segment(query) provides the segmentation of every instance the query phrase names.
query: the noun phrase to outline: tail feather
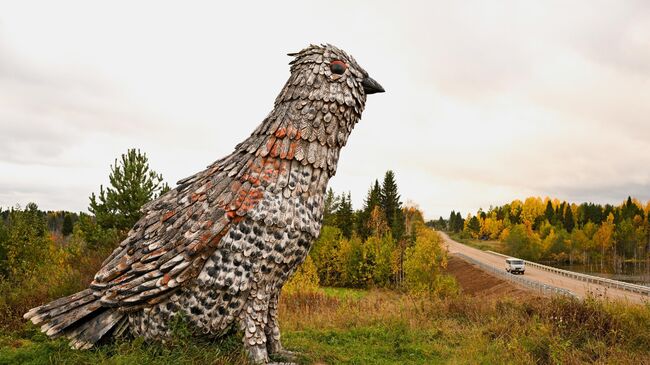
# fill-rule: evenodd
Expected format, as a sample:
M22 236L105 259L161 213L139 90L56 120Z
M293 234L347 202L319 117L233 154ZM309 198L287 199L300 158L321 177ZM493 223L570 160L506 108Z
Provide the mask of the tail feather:
M67 336L70 340L70 343L73 348L80 349L87 349L93 346L98 341L126 315L113 309L106 309L105 311L90 320L86 321L74 330L70 332Z
M53 338L63 335L70 339L70 343L73 348L82 349L90 348L118 323L123 323L127 316L113 308L107 308L102 306L98 297L94 296L92 290L88 289L54 301L31 310L23 316L30 320L49 336Z
M88 304L80 306L70 311L60 314L57 316L50 319L41 326L41 330L49 336L54 337L58 336L62 331L74 324L78 321L102 307L100 302L96 300Z
M123 336L128 329L128 316L124 316L114 327L114 330L112 335L116 338L119 338Z
M69 311L79 305L77 303L86 299L94 299L93 292L90 288L66 297L60 298L44 305L32 309L26 313L23 317L32 321L36 326L48 319L64 312L53 312L54 309L67 307Z

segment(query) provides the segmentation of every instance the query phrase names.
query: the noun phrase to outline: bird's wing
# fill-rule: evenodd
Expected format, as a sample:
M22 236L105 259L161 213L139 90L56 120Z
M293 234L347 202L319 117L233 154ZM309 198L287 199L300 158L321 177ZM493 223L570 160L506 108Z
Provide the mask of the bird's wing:
M190 279L196 277L223 237L229 232L230 226L238 221L262 199L264 186L260 182L262 175L273 168L266 158L240 151L218 161L203 171L179 182L177 187L144 207L145 214L136 224L125 239L104 262L91 284L96 296L101 296L101 303L105 306L123 307L123 309L151 305L161 301ZM277 180L278 173L270 172L271 176Z
M318 140L318 133L311 131L308 136L302 134L300 129L288 124L287 120L297 120L301 112L284 105L265 120L251 136L236 147L235 152L225 158L215 162L202 172L180 181L176 188L143 207L145 214L135 225L128 235L106 260L91 284L94 294L101 297L102 305L129 308L151 305L161 301L189 280L197 276L224 236L229 233L230 227L254 209L264 196L265 190L273 188L272 193L289 197L293 190L305 193L310 185L325 187L328 175L326 169L335 169L338 153L332 153L324 139L322 143L310 143ZM300 165L310 165L309 174L296 186L297 170ZM275 225L278 216L266 217L264 212L251 218ZM314 124L322 125L319 119Z

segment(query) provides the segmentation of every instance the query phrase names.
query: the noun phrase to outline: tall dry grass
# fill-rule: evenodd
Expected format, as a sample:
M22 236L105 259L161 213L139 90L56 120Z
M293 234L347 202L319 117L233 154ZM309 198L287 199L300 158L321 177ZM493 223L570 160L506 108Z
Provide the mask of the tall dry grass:
M413 348L433 348L453 362L470 363L474 360L490 363L510 361L545 364L562 363L650 363L650 307L591 299L581 301L559 297L550 298L538 297L490 299L462 296L447 298L413 296L385 290L373 290L361 298L341 298L318 293L283 295L280 308L283 330L287 332L316 332L320 333L354 331L365 328L377 328L387 333L398 333ZM324 360L315 354L314 360Z
M32 308L46 303L54 299L71 294L86 288L101 265L104 259L110 252L110 248L87 249L78 244L63 243L61 238L54 237L50 243L47 260L35 266L33 270L23 273L18 277L5 279L0 281L0 331L12 331L20 329L25 325L22 315Z

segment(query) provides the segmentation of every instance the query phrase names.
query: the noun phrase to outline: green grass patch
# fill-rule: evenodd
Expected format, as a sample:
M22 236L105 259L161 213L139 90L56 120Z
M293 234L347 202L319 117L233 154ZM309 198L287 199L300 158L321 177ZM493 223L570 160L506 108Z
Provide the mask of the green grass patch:
M345 288L327 287L323 287L318 290L329 297L340 299L357 299L355 300L361 299L368 294L368 290L360 289Z
M173 343L164 344L155 342L145 342L142 338L114 341L113 343L101 345L89 350L80 351L71 349L65 339L50 340L33 326L27 325L25 329L19 333L5 334L0 334L0 364L123 364L127 365L150 364L248 364L239 336L229 336L219 341L208 341L198 338L189 337L176 339Z
M425 331L412 331L405 324L389 325L366 326L343 330L321 330L313 329L297 332L289 332L285 334L286 345L308 354L302 359L307 363L323 362L329 364L429 364L442 361L438 348L441 345L430 341L431 335Z
M461 233L450 233L449 236L454 240L475 248L486 251L492 251L504 254L507 254L507 251L505 243L497 240L480 240L478 239L461 237Z

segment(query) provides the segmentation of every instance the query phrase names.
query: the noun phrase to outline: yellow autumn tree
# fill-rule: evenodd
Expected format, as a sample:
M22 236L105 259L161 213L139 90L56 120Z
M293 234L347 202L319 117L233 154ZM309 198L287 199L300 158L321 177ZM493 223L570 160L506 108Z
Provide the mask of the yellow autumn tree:
M497 219L496 214L493 212L488 216L484 219L481 220L480 236L484 237L488 237L493 240L498 239L504 227L503 221Z
M285 284L282 290L283 293L288 294L299 292L313 292L317 291L319 284L319 279L317 269L310 255L306 257L304 264L300 265L294 274Z
M394 273L393 266L393 252L396 250L395 243L389 231L388 233L383 236L370 236L364 243L363 247L365 260L370 263L369 272L372 282L368 283L374 286L383 287L387 287L390 283L391 278Z
M523 204L521 218L522 216L522 222L528 227L532 227L533 224L538 217L544 214L545 210L545 205L540 197L527 197Z
M610 213L605 221L603 222L594 235L593 240L595 245L600 248L601 252L600 262L601 270L604 265L604 260L606 251L612 247L613 243L614 234L615 228L614 221L614 217L612 213Z
M384 236L390 230L386 221L385 215L380 206L375 206L372 210L370 214L370 219L369 217L368 225L370 229L372 235L377 236Z
M406 288L412 293L428 295L446 293L453 293L456 289L454 281L442 273L447 264L447 260L446 251L442 244L442 240L438 233L427 227L422 225L418 227L417 237L414 245L406 250L404 266Z
M340 262L340 256L346 253L345 248L341 246L345 241L340 230L338 228L325 225L321 230L320 236L314 244L309 255L313 260L319 276L319 282L325 286L333 286L338 284L341 280L342 266Z
M517 216L519 215L520 217L523 207L523 202L518 199L514 199L510 204L510 208L509 215L513 217Z

